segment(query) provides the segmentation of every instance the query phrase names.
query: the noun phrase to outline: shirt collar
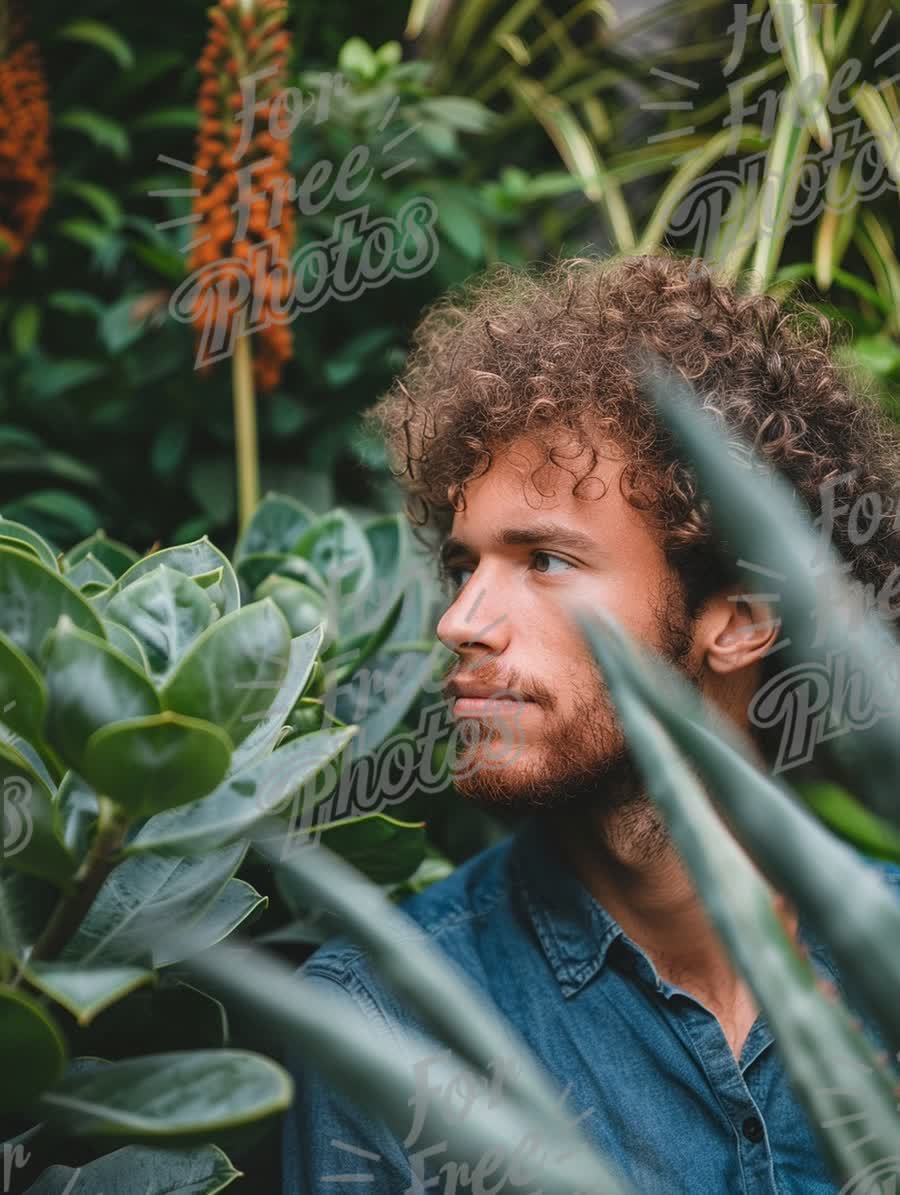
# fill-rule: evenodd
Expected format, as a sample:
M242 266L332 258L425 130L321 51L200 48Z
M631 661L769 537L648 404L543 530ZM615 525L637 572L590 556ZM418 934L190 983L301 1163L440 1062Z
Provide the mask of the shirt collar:
M625 936L621 926L584 886L562 857L552 831L540 815L533 814L515 832L510 854L513 878L517 892L534 929L543 952L566 998L573 996L600 971L615 940ZM798 937L811 956L818 959L841 991L842 987L832 956L801 915L798 924Z

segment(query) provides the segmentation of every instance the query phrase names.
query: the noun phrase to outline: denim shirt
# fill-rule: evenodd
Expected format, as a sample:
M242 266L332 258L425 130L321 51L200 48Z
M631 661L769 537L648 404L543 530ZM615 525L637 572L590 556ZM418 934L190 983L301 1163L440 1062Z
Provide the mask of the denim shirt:
M450 876L400 904L445 955L502 1014L543 1065L568 1117L643 1195L835 1195L839 1188L830 1176L812 1128L791 1087L767 1022L760 1012L736 1059L714 1014L691 994L659 977L651 961L548 846L537 819L531 818L504 840L469 859ZM368 1195L413 1195L423 1190L440 1194L536 1191L533 1179L526 1187L500 1183L501 1169L471 1184L449 1154L430 1153L428 1163L412 1160L427 1142L412 1142L408 1149L383 1123L359 1109L298 1058L290 1058L297 1096L284 1121L283 1195L335 1195L363 1191ZM392 1023L425 1034L437 1055L444 1048L378 977L362 952L341 935L320 946L300 972L335 999L335 1017L348 999L370 1019L373 1033L393 1035ZM800 917L798 932L816 972L845 992L831 956ZM900 866L858 856L878 870L900 898ZM885 1049L879 1031L862 1016L862 1030L877 1049Z

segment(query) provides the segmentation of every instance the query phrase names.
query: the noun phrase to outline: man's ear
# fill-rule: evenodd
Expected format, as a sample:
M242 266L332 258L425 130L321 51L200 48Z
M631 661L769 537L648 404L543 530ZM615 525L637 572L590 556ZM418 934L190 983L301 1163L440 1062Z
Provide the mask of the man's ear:
M756 598L739 585L725 590L710 602L705 612L704 622L708 620L709 638L706 647L706 662L713 671L725 674L735 672L760 661L777 641L781 625L770 604Z

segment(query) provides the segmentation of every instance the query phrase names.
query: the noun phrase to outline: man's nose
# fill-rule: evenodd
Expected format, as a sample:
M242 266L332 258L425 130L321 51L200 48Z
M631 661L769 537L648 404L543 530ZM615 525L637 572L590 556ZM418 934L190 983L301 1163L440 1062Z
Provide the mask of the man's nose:
M474 573L468 584L443 614L436 627L436 635L448 649L458 654L467 647L477 647L499 653L507 642L510 628L509 605L496 586L491 586L486 580L479 580Z

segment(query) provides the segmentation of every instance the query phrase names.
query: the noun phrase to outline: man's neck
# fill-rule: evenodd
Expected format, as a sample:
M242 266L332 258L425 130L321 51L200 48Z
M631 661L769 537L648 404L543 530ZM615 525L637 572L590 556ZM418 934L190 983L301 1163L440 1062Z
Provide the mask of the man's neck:
M654 807L644 800L613 811L603 810L554 820L554 830L563 860L585 887L622 928L626 935L645 950L661 977L695 996L724 1022L739 1020L748 1013L748 991L733 967ZM772 903L791 940L796 941L797 913L777 894Z

